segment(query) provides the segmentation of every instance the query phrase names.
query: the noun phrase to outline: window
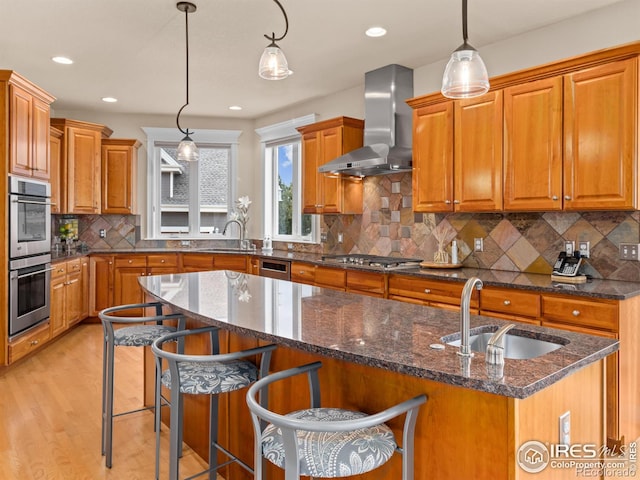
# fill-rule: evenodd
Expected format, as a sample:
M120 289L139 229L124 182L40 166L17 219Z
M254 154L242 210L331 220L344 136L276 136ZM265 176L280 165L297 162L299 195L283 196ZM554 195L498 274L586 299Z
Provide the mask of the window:
M318 222L317 216L302 214L302 174L301 147L300 136L295 127L315 122L315 115L308 116L256 130L262 141L264 163L265 193L265 235L270 235L273 239L283 241L296 241L317 242Z
M236 187L234 180L236 167L238 131L198 130L197 140L200 151L200 158L198 162L184 162L177 160L176 149L182 135L177 129L151 128L142 128L147 135L148 167L148 196L147 238L213 238L222 231L229 211L233 209Z

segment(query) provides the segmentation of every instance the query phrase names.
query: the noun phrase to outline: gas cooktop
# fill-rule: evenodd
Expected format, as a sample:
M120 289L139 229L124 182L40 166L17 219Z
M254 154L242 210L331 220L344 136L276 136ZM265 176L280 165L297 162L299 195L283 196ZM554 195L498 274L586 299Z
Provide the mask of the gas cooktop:
M422 261L421 259L371 255L363 254L348 254L344 255L322 255L322 261L329 263L336 263L374 267L385 270L389 270L414 267L419 265Z

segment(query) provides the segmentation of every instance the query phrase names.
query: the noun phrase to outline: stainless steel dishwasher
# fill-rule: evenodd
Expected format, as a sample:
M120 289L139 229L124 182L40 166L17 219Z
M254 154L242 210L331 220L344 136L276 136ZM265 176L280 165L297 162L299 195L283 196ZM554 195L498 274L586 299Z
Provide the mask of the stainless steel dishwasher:
M291 262L286 260L279 260L275 259L261 258L259 265L259 275L261 276L284 280L290 280L291 276Z

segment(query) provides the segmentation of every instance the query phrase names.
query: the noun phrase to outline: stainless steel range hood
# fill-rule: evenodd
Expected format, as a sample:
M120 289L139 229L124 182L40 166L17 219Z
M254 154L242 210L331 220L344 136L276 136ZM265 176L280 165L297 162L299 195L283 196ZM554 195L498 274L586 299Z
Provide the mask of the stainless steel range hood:
M364 147L345 154L319 167L319 172L362 176L388 174L411 170L412 162L412 110L404 101L413 96L413 69L393 64L365 73L365 112Z

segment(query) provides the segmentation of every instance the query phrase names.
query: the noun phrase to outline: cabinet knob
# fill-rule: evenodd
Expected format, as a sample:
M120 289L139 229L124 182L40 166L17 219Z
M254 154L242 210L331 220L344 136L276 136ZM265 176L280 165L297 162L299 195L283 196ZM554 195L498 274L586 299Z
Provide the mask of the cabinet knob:
M558 200L558 196L554 195L553 197L552 195L552 200L555 201L557 201Z
M165 263L165 259L163 259L162 258L161 263Z
M447 204L451 204L451 201L449 200L445 200L444 203Z
M132 262L132 260L128 260L128 263L131 264Z
M112 261L109 261L108 264L111 265L112 265Z
M300 269L299 274L302 275L306 274L306 271L302 270L301 271Z
M566 200L571 200L571 196L567 195L563 198Z
M39 339L38 341L37 339L32 341L29 343L33 346L35 346L39 344Z
M431 289L424 289L424 293L429 294L431 293Z
M460 201L458 200L454 200L454 202L452 203L456 204L460 204Z
M573 310L572 313L572 315L576 317L580 315L582 313L578 310Z
M509 300L504 300L503 303L505 306L509 306L511 303L511 301Z

